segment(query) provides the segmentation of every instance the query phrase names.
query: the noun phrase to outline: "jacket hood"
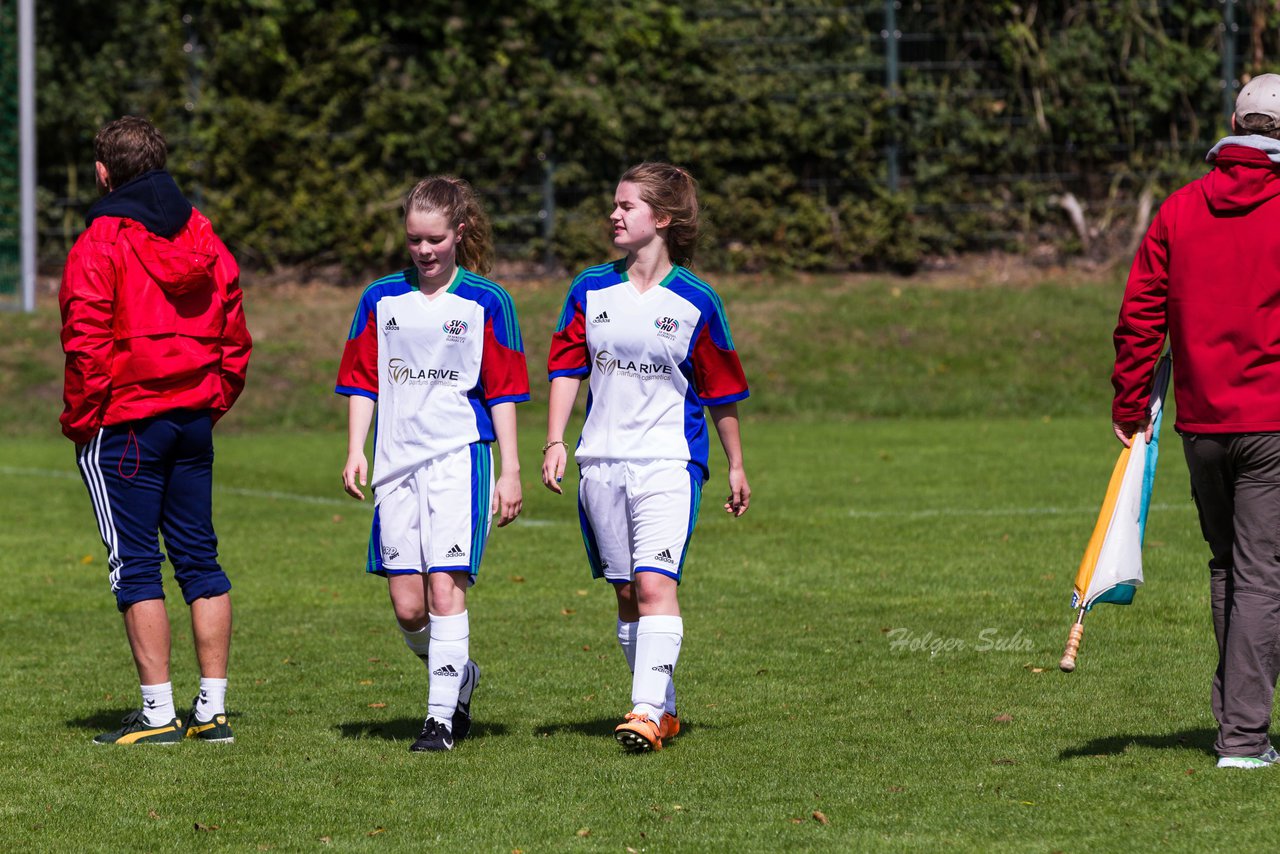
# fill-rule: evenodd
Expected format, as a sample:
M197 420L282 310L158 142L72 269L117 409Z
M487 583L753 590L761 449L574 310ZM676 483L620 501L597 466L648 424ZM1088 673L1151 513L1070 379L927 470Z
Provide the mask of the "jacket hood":
M111 217L130 220L141 226L127 225L120 230L120 238L130 245L150 277L165 291L174 295L182 295L212 287L217 256L216 247L210 244L203 229L194 228L193 207L183 196L171 176L163 170L152 170L114 190L91 207L86 218L91 227L95 219Z
M91 225L98 217L118 217L134 220L159 237L172 238L184 228L190 218L193 209L166 170L152 170L141 175L115 189L95 203L86 214L86 225Z
M1280 141L1259 135L1227 137L1218 142L1205 158L1216 167L1202 180L1203 191L1210 210L1215 214L1239 214L1247 212L1280 194Z

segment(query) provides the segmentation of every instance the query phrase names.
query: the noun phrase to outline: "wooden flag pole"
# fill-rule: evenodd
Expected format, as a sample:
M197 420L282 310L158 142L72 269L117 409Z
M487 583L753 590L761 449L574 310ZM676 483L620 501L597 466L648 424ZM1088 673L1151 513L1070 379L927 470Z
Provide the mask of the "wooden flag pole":
M1073 625L1070 630L1063 656L1059 664L1061 670L1068 673L1073 672L1076 666L1076 659L1083 637L1083 620L1086 609L1082 607L1079 612L1077 620Z

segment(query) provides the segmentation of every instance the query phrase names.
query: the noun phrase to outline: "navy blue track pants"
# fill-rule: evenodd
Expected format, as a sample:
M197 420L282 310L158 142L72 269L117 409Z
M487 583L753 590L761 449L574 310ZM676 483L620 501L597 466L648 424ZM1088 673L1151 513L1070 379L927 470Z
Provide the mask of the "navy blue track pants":
M122 612L135 602L164 598L158 533L163 535L165 547L186 603L228 592L231 586L217 559L217 541L212 522L212 422L209 412L175 411L155 417L104 428L88 443L77 447L78 465L92 502L102 540L107 549L111 588Z

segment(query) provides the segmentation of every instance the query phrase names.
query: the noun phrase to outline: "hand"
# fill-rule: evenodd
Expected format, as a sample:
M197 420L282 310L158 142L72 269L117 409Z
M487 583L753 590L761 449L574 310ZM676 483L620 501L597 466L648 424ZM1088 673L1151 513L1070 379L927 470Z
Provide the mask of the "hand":
M557 494L563 494L563 490L560 484L564 473L567 461L567 447L563 444L557 443L548 448L544 455L541 475L544 486Z
M736 518L744 514L749 506L751 491L744 470L740 468L731 468L729 472L729 482L730 494L724 506L725 510Z
M1131 437L1139 432L1143 432L1146 443L1150 443L1153 437L1154 425L1149 417L1141 421L1123 422L1113 421L1113 431L1121 443L1127 448L1131 446Z
M354 498L363 501L365 497L359 487L367 484L367 477L368 465L367 460L363 452L355 452L350 454L342 473L343 485L345 492Z
M498 527L504 527L516 518L522 509L522 490L518 473L504 473L497 480L495 492L492 500L491 513L499 513Z

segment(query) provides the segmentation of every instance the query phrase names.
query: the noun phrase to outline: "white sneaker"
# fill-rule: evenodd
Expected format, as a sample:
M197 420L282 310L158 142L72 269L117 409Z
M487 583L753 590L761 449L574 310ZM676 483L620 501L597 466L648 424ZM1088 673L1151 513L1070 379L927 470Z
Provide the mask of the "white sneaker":
M1220 757L1217 764L1217 768L1230 768L1253 769L1267 768L1280 762L1280 753L1273 747L1269 747L1266 751L1258 756L1248 757Z

